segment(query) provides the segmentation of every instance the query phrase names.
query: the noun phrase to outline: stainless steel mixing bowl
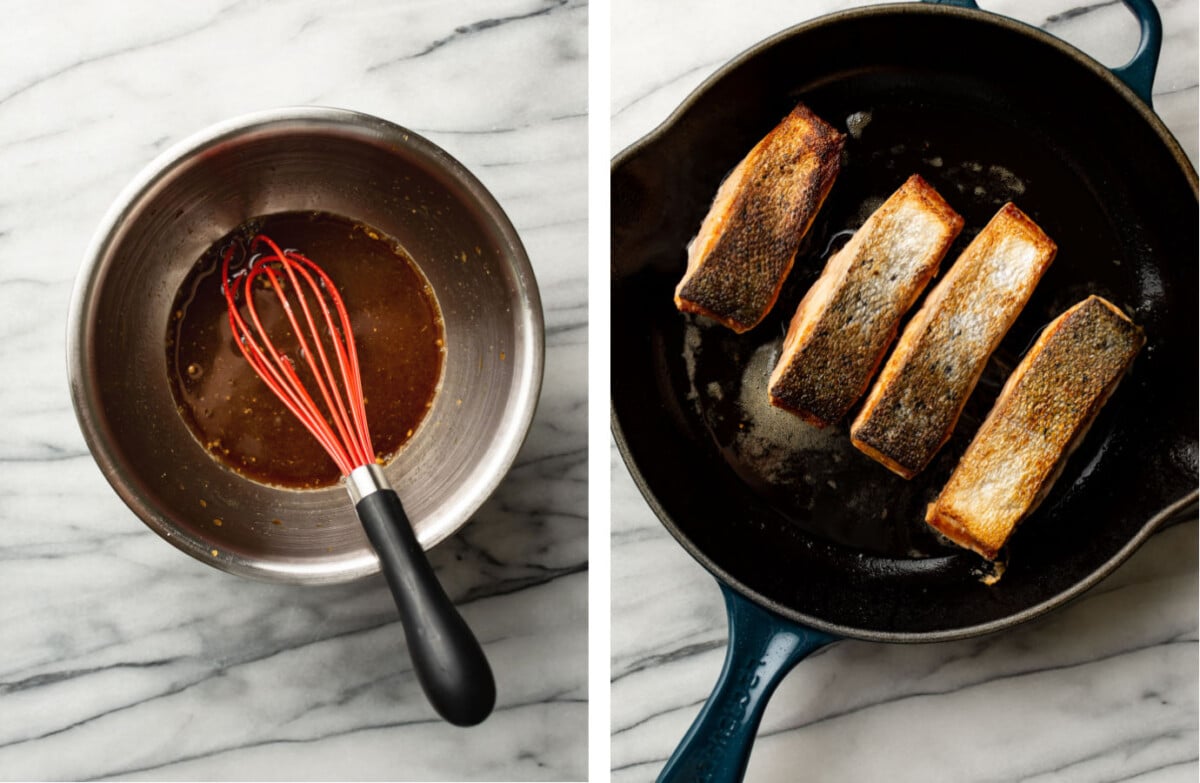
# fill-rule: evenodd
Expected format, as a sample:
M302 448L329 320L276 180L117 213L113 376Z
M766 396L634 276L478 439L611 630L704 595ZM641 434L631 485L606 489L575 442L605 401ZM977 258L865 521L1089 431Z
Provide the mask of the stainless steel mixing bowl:
M429 548L461 527L497 486L517 455L535 411L543 370L543 317L535 279L521 242L496 201L462 165L424 138L379 118L337 109L306 107L264 111L224 122L185 140L152 162L120 195L100 226L77 279L69 318L68 357L71 391L81 429L101 470L125 502L154 531L191 556L229 572L276 581L313 584L346 581L380 570L343 487L301 491L267 486L242 477L214 461L191 434L177 412L168 381L165 344L168 319L177 288L196 260L213 242L251 217L284 211L322 210L367 223L397 238L426 275L444 315L446 352L442 386L422 426L384 471L403 501L423 546Z

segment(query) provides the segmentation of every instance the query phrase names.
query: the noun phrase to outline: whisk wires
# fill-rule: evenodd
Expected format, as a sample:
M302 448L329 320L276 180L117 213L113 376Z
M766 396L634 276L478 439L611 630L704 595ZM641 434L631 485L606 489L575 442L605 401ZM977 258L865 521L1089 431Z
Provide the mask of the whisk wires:
M260 378L309 431L331 457L344 475L375 460L367 422L358 357L346 307L331 278L313 261L292 249L285 250L261 233L249 243L249 259L244 268L231 272L231 266L239 246L233 245L223 254L222 281L232 332L240 350ZM260 317L252 286L259 277L274 294L298 343L297 353L306 364L317 393L312 393L300 376L293 356L279 350ZM239 297L248 316L241 314Z

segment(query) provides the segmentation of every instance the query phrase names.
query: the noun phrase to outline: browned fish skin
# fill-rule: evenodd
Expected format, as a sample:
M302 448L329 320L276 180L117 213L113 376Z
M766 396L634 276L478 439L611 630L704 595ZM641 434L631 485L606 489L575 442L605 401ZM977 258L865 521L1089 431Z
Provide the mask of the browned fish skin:
M1035 509L1059 475L1067 459L1130 366L1145 341L1144 334L1118 308L1100 297L1092 296L1065 312L1049 325L1007 381L1003 391L936 501L928 507L927 523L962 546L993 560L1019 522Z
M707 316L740 333L757 325L770 310L793 263L796 250L828 194L839 169L845 137L800 103L788 116L750 151L723 183L695 239L689 246L688 268L674 295L678 309Z
M922 471L949 437L992 352L1009 329L1057 252L1056 246L1035 223L1010 202L1003 207L965 249L908 324L851 427L851 441L859 449L906 479Z
M961 229L964 221L921 176L913 175L874 212L846 245L830 258L822 274L801 302L791 322L782 354L768 384L771 404L789 410L818 427L840 420L862 395L896 335L900 320L936 273L941 260Z

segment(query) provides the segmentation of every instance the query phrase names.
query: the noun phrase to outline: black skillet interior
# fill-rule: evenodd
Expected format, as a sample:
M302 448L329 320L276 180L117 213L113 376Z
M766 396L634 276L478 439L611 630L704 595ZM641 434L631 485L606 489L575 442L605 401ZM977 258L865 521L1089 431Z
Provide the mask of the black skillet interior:
M615 434L636 480L668 528L701 563L760 603L796 621L853 636L892 640L948 638L996 628L1040 612L1095 580L1148 533L1147 521L1169 504L1195 492L1197 481L1197 205L1194 176L1182 155L1093 65L1006 20L940 8L891 7L845 13L782 35L718 78L663 131L617 161L612 172L612 399ZM793 310L832 252L867 214L915 171L928 180L967 221L943 265L943 272L1004 201L1013 200L1060 245L1057 258L988 367L952 438L929 469L910 482L897 477L850 446L846 422L821 432L765 405L766 381ZM980 582L982 560L935 539L923 523L924 508L941 487L1013 367L1043 325L1091 292L1119 304L1147 332L1148 344L1035 515L1025 522L1010 542L1007 573L992 587ZM801 249L778 302L764 323L742 336L675 310L671 294L685 266L686 249L725 174L800 99L841 130L850 130L841 174Z

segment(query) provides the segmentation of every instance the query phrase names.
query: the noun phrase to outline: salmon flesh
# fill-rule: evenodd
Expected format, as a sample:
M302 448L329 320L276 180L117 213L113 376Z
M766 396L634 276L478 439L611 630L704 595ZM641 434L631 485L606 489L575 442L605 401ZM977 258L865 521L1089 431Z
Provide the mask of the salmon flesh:
M966 248L907 325L850 429L854 446L905 478L911 478L927 466L949 437L988 360L1024 306L1057 252L1056 244L1016 206L1008 202Z
M792 266L799 245L823 203L837 175L845 137L800 103L780 124L761 140L724 180L696 236L688 246L688 267L675 292L675 303L680 311L702 314L741 334L758 324L771 309Z
M954 542L993 560L1017 525L1037 507L1060 474L1067 459L1131 365L1145 341L1142 331L1111 303L1096 295L1072 307L1050 324L1010 376L994 406L967 449L945 487L927 512L926 522Z
M804 297L793 316L780 358L769 381L770 402L822 427L840 420L863 394L897 333L899 322L937 272L942 259L963 226L963 219L919 175L913 175L869 217L846 244L829 259L822 273Z

